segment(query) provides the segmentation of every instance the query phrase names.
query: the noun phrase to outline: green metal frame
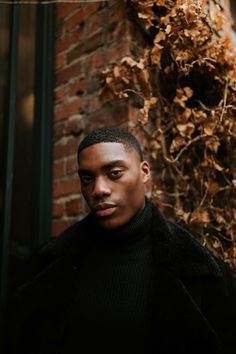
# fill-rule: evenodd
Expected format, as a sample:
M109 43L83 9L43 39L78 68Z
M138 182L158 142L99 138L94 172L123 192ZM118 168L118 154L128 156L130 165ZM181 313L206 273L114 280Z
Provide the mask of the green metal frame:
M52 138L53 116L53 110L54 66L54 4L41 5L37 5L36 54L35 87L35 106L33 160L33 197L35 202L32 219L32 240L31 247L33 252L47 240L49 239L51 231L51 183L52 177L51 173L52 165Z
M18 43L19 21L19 12L20 8L18 4L14 4L11 8L11 20L10 18L11 27L10 40L8 84L9 82L7 99L8 99L6 111L4 115L4 132L3 155L4 159L3 164L3 210L1 218L2 236L0 240L0 318L2 323L5 312L7 291L8 267L11 220L12 191L13 179L14 152L15 134L16 106L16 92L18 56Z

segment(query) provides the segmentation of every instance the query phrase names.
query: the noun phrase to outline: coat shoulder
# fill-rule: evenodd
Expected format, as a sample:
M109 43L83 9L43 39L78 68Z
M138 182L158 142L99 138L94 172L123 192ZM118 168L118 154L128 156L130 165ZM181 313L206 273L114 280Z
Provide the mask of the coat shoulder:
M41 246L35 253L32 258L29 265L31 268L31 274L30 278L32 279L45 270L52 264L58 260L64 258L69 254L74 252L76 248L82 250L82 247L85 242L85 234L86 226L89 222L89 217L88 216L83 219L75 223L69 227L55 238L52 238Z
M75 244L83 243L84 239L84 230L89 221L89 217L88 216L83 219L75 223L65 230L60 235L56 237L51 239L41 247L38 251L38 258L43 268L48 265L57 259L65 256L69 253L73 251Z
M170 269L174 274L182 277L203 276L207 276L222 277L222 271L218 261L206 247L205 247L187 230L167 219L165 217L156 207L153 207L153 215L152 232L155 252L157 256L158 263L162 263L166 267Z

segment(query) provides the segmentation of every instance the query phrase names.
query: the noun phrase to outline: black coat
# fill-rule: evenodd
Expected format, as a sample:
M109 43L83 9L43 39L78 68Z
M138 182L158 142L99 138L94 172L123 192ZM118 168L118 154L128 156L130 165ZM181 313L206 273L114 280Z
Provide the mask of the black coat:
M153 253L155 268L155 284L153 292L152 331L151 353L162 354L171 354L218 353L225 354L236 353L236 294L234 282L228 267L222 262L216 259L193 237L185 230L165 219L158 209L153 206L153 213L151 229ZM37 276L19 289L14 306L9 317L9 329L6 342L9 354L58 354L61 333L64 319L63 315L71 302L76 277L81 261L86 255L91 245L87 235L91 222L91 215L67 229L59 238L52 241L42 249L40 259L44 268Z

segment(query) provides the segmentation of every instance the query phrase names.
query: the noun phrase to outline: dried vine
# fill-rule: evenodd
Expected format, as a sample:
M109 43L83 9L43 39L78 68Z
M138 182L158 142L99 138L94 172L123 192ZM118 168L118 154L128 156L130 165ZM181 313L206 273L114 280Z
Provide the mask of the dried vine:
M209 0L190 1L186 0L131 0L126 2L133 19L142 32L146 42L141 57L126 57L102 73L103 87L101 93L103 99L127 99L140 110L140 117L136 129L142 129L148 136L148 151L151 157L153 168L160 171L153 186L152 200L166 212L173 211L173 217L187 227L217 256L228 262L232 267L236 267L236 238L235 234L236 216L235 188L236 184L235 152L236 132L236 56L229 35L225 30L225 12L219 1Z

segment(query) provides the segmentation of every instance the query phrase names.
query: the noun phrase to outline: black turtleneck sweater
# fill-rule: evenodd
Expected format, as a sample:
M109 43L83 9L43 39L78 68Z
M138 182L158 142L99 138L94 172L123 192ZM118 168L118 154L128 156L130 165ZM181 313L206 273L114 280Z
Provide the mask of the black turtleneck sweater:
M100 352L104 354L122 354L127 353L132 354L147 353L149 344L150 308L149 295L151 283L151 250L150 243L151 205L147 202L144 210L123 226L118 229L110 231L105 230L98 226L95 220L91 225L90 236L92 240L93 247L85 258L78 273L77 287L74 296L74 300L67 313L67 319L62 338L60 354L80 354Z

